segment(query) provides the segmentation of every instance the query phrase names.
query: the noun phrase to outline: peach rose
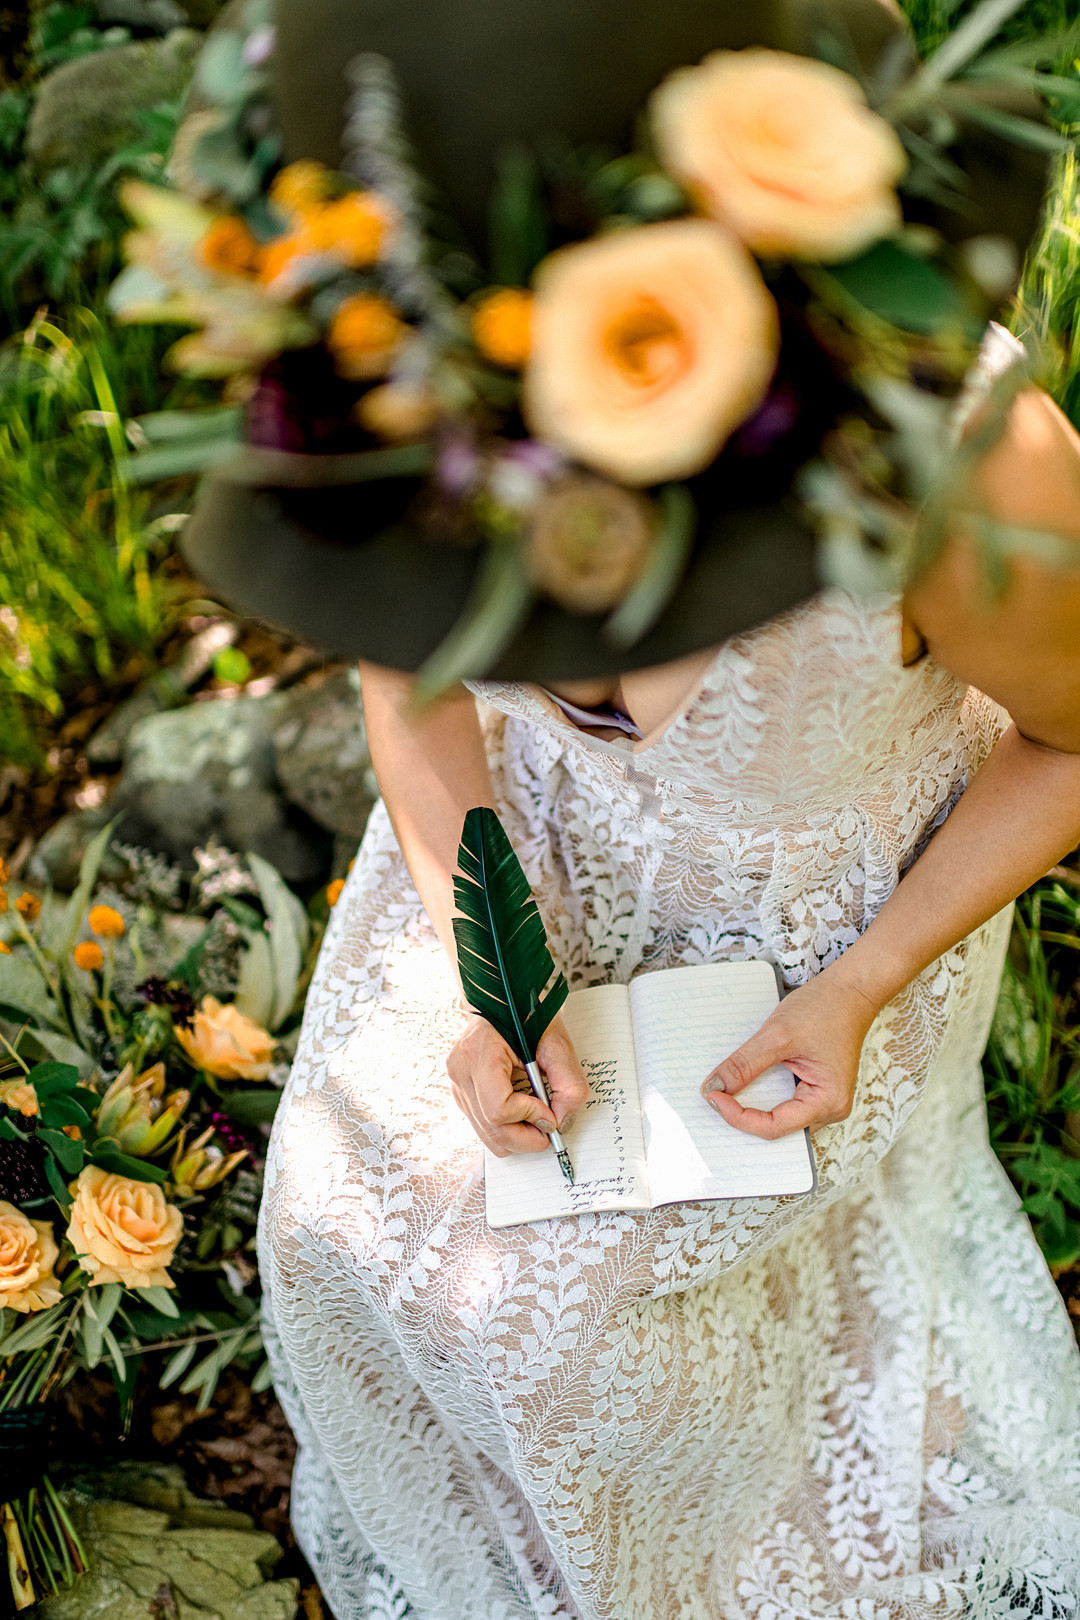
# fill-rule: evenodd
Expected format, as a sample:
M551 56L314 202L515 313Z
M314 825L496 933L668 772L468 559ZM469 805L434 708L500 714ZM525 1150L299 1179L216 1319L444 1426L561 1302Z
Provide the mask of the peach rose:
M0 1201L0 1306L27 1313L46 1309L60 1302L61 1292L53 1271L59 1253L50 1222L29 1219L11 1203Z
M91 1274L91 1285L118 1282L128 1287L175 1286L167 1271L182 1233L183 1219L179 1209L167 1203L159 1184L132 1180L89 1165L78 1176L67 1235L83 1270Z
M753 49L711 53L699 66L677 70L655 91L649 110L661 163L696 197L705 212L726 223L755 253L832 260L849 258L901 225L901 208L894 188L908 165L903 147L890 124L869 109L857 80L826 63L778 51Z
M32 1117L38 1114L38 1099L33 1085L25 1081L16 1080L0 1083L0 1103L26 1117Z
M176 1028L175 1035L196 1067L218 1078L260 1080L268 1077L272 1064L274 1038L233 1005L222 1005L215 997L207 995L203 1000L190 1028Z
M691 476L710 464L730 435L764 397L779 351L776 308L754 263L741 245L707 220L682 220L630 229L556 252L538 267L531 356L524 376L523 407L531 432L576 459L623 482L638 485Z

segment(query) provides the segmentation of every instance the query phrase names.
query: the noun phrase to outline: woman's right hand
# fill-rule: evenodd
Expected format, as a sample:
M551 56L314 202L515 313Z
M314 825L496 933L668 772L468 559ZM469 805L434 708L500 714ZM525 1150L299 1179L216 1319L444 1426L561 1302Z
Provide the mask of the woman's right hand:
M475 1014L470 1014L468 1026L446 1059L455 1101L466 1115L483 1144L499 1157L545 1150L548 1131L566 1129L588 1097L588 1085L562 1020L555 1017L538 1045L537 1060L551 1094L550 1108L534 1095L515 1054L490 1023Z

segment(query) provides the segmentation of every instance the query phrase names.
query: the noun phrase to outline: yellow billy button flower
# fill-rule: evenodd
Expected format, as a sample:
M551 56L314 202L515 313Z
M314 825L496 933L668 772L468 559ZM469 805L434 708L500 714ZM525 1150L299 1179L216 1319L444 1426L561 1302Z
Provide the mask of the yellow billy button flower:
M496 364L509 369L519 369L525 365L531 352L532 339L533 295L525 290L505 288L484 295L474 309L472 319L473 339L481 353Z
M15 903L15 909L25 922L29 923L37 920L41 912L41 901L28 891L24 891L17 899Z
M309 250L330 255L349 267L357 269L372 265L376 262L392 228L392 214L386 203L374 193L361 191L349 193L304 215L301 235Z
M344 887L344 879L336 879L327 886L326 894L327 902L330 907L334 907L339 899Z
M269 194L271 202L288 216L302 217L320 206L326 201L330 185L330 172L323 163L313 160L299 160L288 165L277 174L271 184Z
M385 371L395 350L407 329L390 302L374 294L359 294L344 301L333 316L327 334L327 341L339 373L350 380L362 380L379 376Z
M95 941L82 941L74 947L73 958L76 966L85 971L90 972L102 969L104 957L101 947Z
M9 898L5 889L0 889L0 915L7 912L9 904Z
M9 881L10 875L10 870L5 860L0 856L0 884L5 884Z
M6 942L0 941L0 955L7 955L12 954L10 946Z
M125 924L119 913L114 909L106 905L98 905L91 909L89 915L89 925L92 931L104 939L115 940L121 938L125 932Z

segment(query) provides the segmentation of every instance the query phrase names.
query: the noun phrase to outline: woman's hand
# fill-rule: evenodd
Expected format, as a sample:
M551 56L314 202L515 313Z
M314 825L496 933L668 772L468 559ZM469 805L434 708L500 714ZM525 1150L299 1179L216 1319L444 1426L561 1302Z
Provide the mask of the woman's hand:
M806 985L788 994L759 1030L714 1070L700 1088L707 1101L734 1128L771 1140L807 1128L811 1130L846 1119L851 1111L862 1044L878 1009L865 993L826 970ZM792 1070L798 1081L795 1097L768 1112L741 1105L735 1096L767 1069L779 1063Z
M447 1066L455 1101L468 1118L482 1143L498 1156L541 1151L547 1147L547 1132L565 1129L588 1096L588 1085L562 1020L555 1017L539 1043L536 1057L552 1097L550 1109L533 1094L525 1074L510 1047L488 1022L473 1013L465 1032L448 1055Z

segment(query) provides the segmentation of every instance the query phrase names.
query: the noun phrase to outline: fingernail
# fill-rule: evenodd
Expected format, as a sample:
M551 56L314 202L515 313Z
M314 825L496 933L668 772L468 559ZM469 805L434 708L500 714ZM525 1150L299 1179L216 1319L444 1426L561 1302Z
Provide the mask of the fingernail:
M577 1116L574 1114L570 1114L563 1121L559 1127L560 1131L567 1131L571 1129L575 1122Z
M715 1111L720 1112L716 1099L717 1090L714 1090L707 1094L705 1099L709 1106ZM722 1090L722 1087L717 1089Z

